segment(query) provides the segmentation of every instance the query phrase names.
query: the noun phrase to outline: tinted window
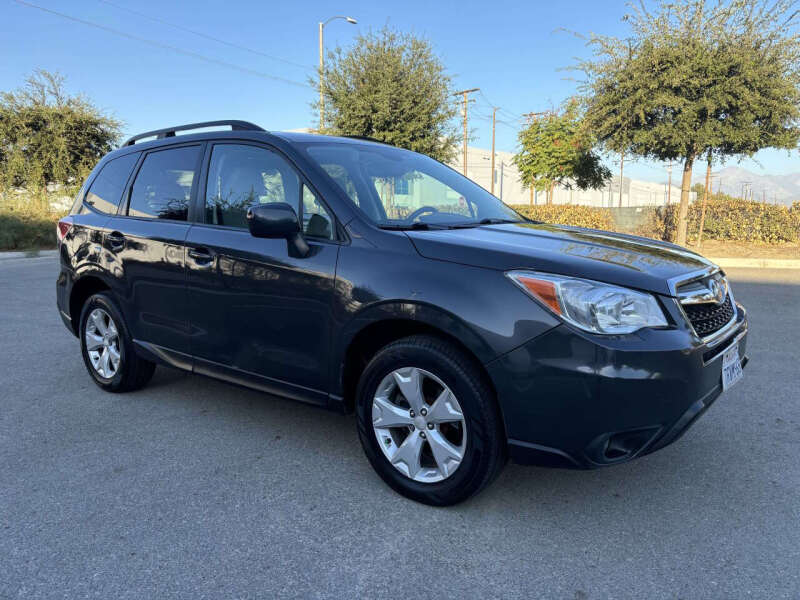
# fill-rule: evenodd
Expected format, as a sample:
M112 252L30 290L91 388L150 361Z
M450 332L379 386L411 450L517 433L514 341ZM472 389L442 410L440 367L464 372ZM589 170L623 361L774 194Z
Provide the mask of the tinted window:
M307 186L302 185L302 209L303 231L308 236L328 239L332 239L333 235L333 222L327 210L318 200L315 195Z
M243 228L247 228L246 215L247 207L256 204L279 202L287 202L299 213L300 184L298 176L286 160L272 151L254 146L233 144L221 144L214 146L209 167L205 205L205 223Z
M116 214L118 206L123 194L130 173L138 159L140 153L132 153L114 159L105 164L98 175L92 183L85 198L84 203L103 213Z
M192 187L196 173L197 165L200 153L200 146L190 146L153 152L147 155L136 177L131 193L128 214L132 216L179 220L187 220Z

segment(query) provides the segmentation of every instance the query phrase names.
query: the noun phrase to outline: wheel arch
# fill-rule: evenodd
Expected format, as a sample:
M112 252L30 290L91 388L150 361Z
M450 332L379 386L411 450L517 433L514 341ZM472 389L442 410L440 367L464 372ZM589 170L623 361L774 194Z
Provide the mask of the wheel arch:
M80 325L80 317L83 306L88 298L97 293L104 291L111 291L111 286L100 276L94 272L90 272L80 277L73 283L69 299L69 311L73 333L77 336Z
M351 412L354 408L355 392L360 376L370 359L382 348L399 339L413 335L426 334L445 340L461 350L471 361L492 392L499 411L501 406L497 400L497 390L484 364L494 358L491 348L460 320L438 308L420 304L392 303L373 308L370 312L354 320L343 336L344 340L334 363L337 367L334 393L341 394L344 409Z

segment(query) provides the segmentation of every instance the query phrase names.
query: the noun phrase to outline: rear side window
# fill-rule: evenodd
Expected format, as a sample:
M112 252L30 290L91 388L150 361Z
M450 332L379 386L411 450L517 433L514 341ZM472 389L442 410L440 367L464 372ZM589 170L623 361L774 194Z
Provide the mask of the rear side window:
M201 146L188 146L157 151L147 154L137 175L131 190L128 212L129 216L186 221L188 217L188 209L191 197L192 186L197 175L197 168L201 150Z
M140 153L135 152L114 159L106 163L92 183L83 202L96 210L108 214L116 214L118 206L123 195L124 189L131 172L138 159Z

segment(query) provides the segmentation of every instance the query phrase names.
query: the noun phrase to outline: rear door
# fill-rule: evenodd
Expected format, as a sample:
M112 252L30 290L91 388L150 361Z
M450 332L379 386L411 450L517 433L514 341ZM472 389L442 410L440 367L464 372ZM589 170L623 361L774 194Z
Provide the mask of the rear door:
M265 145L219 142L207 149L205 176L200 188L198 223L190 231L187 240L187 256L191 326L191 346L196 372L211 374L309 401L324 403L327 397L332 294L339 244L332 215L309 184L283 155ZM311 252L305 257L294 256L285 239L253 238L247 229L246 210L251 204L286 201L296 209Z
M190 228L189 211L195 194L204 145L199 143L157 148L143 154L126 194L126 199L119 211L106 225L105 248L115 258L113 272L121 281L123 310L133 338L169 360L181 362L184 367L189 365L189 353L185 249L185 240Z

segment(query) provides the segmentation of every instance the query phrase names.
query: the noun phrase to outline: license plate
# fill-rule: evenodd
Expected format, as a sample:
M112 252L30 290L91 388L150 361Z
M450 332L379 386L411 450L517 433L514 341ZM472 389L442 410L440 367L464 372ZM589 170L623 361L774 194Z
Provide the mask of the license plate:
M729 389L743 377L743 372L739 355L738 344L736 344L726 351L723 356L722 365L722 379L723 391Z

